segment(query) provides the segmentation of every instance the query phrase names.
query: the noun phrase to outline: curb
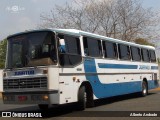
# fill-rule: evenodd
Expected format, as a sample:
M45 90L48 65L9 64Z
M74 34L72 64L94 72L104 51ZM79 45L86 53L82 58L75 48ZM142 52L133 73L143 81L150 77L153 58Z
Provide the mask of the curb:
M157 88L152 90L153 91L160 91L160 87Z

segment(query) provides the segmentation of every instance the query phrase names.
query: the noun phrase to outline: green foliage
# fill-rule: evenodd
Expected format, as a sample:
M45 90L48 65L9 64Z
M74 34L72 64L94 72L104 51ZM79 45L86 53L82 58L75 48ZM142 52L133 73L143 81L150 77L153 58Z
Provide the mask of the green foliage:
M147 41L146 39L142 38L137 38L137 40L136 38L134 42L138 44L145 45L156 46L154 44Z
M5 40L0 41L0 69L3 69L5 66L6 53L7 43L7 39L3 39Z

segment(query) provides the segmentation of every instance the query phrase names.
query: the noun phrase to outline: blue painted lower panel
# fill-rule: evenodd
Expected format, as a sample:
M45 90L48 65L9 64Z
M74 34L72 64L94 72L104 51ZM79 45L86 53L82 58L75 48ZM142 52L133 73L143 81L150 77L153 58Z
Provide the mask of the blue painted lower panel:
M154 80L150 80L146 82L148 82L148 89L153 89L159 87L158 84L159 83Z
M96 76L86 76L87 78L90 82L93 89L94 95L98 98L102 98L115 96L120 95L128 94L132 93L139 92L142 90L142 86L141 88L142 83L141 81L131 82L116 83L108 84L103 84L96 80ZM157 85L153 82L155 81L152 80L148 81L148 89L153 89L157 87Z
M141 83L140 81L136 82L130 82L120 83L104 84L100 84L100 83L96 81L92 81L92 78L94 78L97 76L89 76L87 77L91 84L93 89L94 94L97 98L101 98L114 96L126 94L132 93L136 92L141 91Z
M87 75L86 73L86 79L90 82L93 89L94 95L98 98L102 98L114 96L126 94L132 93L139 92L142 90L142 86L141 88L142 83L139 79L139 81L131 82L115 83L109 84L102 84L99 79L98 75L96 74L95 73L97 73L95 62L95 60L93 59L86 59L84 63L85 72L88 73L94 73L94 74ZM157 87L157 84L156 86L155 81L151 80L149 81L148 82L148 89L152 89ZM106 79L107 81L107 78Z

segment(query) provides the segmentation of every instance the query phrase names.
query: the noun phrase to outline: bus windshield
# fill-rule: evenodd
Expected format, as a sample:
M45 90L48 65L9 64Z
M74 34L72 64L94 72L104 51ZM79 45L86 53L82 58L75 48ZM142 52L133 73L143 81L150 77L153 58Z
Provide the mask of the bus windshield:
M42 66L56 64L57 62L55 44L55 38L53 33L51 32L44 31L42 32L34 32L17 35L12 37L8 38L8 57L7 55L8 60L7 61L6 68L18 68L27 67Z

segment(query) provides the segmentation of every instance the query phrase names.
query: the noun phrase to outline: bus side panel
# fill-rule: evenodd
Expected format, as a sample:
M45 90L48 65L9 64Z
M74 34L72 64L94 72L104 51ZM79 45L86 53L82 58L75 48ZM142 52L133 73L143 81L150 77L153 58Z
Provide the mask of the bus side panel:
M154 80L149 80L148 83L148 89L151 90L149 89L154 89L156 85L158 87L160 86L157 84L160 84L156 82L159 82Z
M84 69L83 64L81 64L77 66L72 68L59 68L59 82L60 98L60 104L70 103L75 102L77 102L78 92L79 88L81 84L85 79L84 73Z
M155 81L153 80L152 79L152 74L140 74L140 72L144 72L145 73L149 71L145 70L139 70L139 66L138 64L134 64L130 62L122 61L117 62L117 65L112 63L116 63L116 62L108 63L112 61L102 60L97 60L90 58L86 58L84 62L84 67L86 74L86 79L91 83L95 97L96 98L101 98L114 96L119 95L127 94L136 92L140 92L142 89L142 84L143 78L145 78L149 81L148 85L149 85L149 89L154 88L157 86L151 82L150 81ZM105 63L101 66L99 66L98 63Z
M59 88L60 92L59 90L60 94L60 104L63 104L72 102L73 96L73 83L72 76L68 75L63 75L61 72L61 75L59 77Z

